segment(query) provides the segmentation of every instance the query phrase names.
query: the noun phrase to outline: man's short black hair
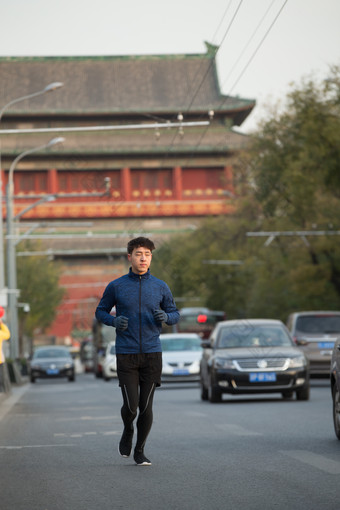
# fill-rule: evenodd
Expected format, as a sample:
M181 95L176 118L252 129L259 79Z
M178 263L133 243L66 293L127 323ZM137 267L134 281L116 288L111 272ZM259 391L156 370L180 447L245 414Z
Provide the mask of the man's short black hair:
M128 254L132 254L132 253L135 248L144 247L148 249L152 252L155 248L155 246L153 242L149 239L145 237L140 237L133 239L128 242L127 249Z

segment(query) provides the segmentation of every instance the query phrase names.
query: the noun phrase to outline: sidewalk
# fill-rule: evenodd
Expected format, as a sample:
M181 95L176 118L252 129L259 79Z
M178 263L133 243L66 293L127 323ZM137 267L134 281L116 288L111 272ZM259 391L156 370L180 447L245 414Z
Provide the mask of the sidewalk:
M30 384L28 384L28 377L27 381L20 385L12 385L11 391L6 393L1 391L0 396L0 422L21 397L23 395L27 392L30 387Z

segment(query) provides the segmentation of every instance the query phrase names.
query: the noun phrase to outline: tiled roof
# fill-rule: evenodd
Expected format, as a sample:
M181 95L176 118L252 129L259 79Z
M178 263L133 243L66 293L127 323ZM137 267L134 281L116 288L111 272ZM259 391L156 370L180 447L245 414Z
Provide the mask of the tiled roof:
M206 112L212 108L215 112L220 111L234 118L234 124L241 124L256 104L253 100L224 96L220 93L215 60L216 48L207 44L207 53L201 54L83 57L0 57L0 108L12 100L43 89L49 82L64 82L64 88L26 101L19 102L8 109L7 114L44 115L110 115L114 116L144 114L173 115L179 112Z
M65 142L56 148L55 153L60 156L64 154L98 155L128 155L148 153L167 153L171 146L171 152L179 154L190 153L195 153L198 146L200 154L209 151L224 153L231 150L238 150L245 145L247 136L227 129L216 120L206 129L195 127L184 128L182 136L176 128L159 130L157 137L154 129L142 129L134 131L125 130L109 132L105 131L94 134L90 132L84 133L59 133L58 135L65 136ZM55 135L30 134L25 136L18 134L2 138L2 154L15 155L31 147L42 145Z

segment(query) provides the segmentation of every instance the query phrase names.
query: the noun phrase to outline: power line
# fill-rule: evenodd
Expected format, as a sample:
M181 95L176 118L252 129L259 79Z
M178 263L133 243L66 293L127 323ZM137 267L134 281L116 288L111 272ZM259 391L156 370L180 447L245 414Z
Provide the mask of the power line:
M225 11L217 28L215 31L215 32L211 39L214 44L214 42L215 38L219 29L223 22L226 15L229 10L230 7L232 3L232 0L230 0L228 5Z
M216 55L226 38L232 26L241 6L244 0L240 0L238 5L230 22L219 45L216 50L214 55L216 58ZM211 61L198 87L186 111L189 111L197 95L205 80L209 73L214 62L214 59L211 59Z
M272 7L276 0L272 0L271 4L270 5L267 9L250 37L244 47L239 56L236 60L231 69L229 72L229 75L222 85L222 88L227 79L229 79L230 75L231 75L244 54L249 45L252 41L262 24L268 13Z
M217 47L214 54L214 58L210 62L208 67L200 83L189 104L182 112L189 112L192 105L198 93L211 70L211 68L214 63L214 59L216 55L227 36L242 4L244 0L240 0L238 5L230 22L226 30L220 43ZM165 161L174 146L175 141L178 135L178 131L174 135L169 147L166 153L163 157L163 161ZM216 34L231 4L231 1L223 15L222 20L219 25L214 34ZM191 81L195 82L196 77L199 73L200 69L196 73L195 78ZM198 149L201 139L201 137L199 142L196 146ZM179 113L178 117L183 114ZM201 64L200 68L203 66Z
M275 17L257 46L249 59L231 88L227 96L228 97L245 72L256 55L276 22L283 10L288 1L289 0L285 0ZM224 104L227 98L221 103L220 108Z
M233 89L239 81L249 66L251 62L259 50L277 20L286 4L287 4L288 0L285 0L275 17L254 51L250 58L247 62L242 71L236 80L226 96L217 108L220 109L224 105L225 101L229 98L231 93ZM209 126L204 129L201 135L199 140L192 152L192 157L200 145L208 130Z

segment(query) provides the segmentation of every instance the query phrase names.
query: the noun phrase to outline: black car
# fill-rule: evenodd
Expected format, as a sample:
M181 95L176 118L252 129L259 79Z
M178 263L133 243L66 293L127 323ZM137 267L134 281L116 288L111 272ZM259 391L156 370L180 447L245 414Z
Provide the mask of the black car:
M340 441L340 339L335 344L332 353L330 379L331 377L331 386L333 405L333 419L335 434Z
M281 393L284 398L291 398L295 391L297 400L308 400L310 392L309 379L309 362L303 353L297 348L284 324L280 320L260 319L245 319L219 322L214 329L209 339L202 342L203 351L200 374L201 398L213 402L221 401L223 393L235 394Z
M75 366L74 361L67 347L59 346L43 346L35 349L34 353L29 366L30 381L34 383L37 378L62 378L67 377L69 381L75 381Z

